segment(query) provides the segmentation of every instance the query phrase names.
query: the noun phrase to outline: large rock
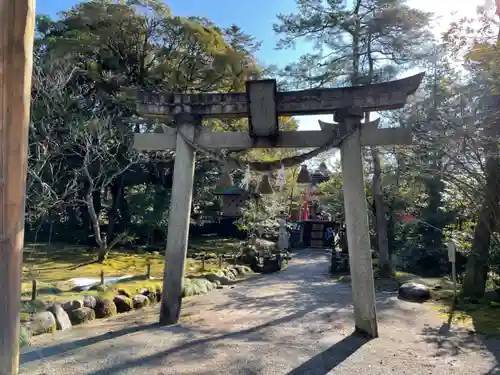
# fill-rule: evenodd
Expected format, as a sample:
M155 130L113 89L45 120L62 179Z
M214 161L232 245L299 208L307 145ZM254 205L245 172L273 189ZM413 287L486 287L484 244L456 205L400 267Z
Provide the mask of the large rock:
M56 323L56 319L54 315L49 311L37 313L32 316L31 320L23 324L25 328L29 333L32 336L40 335L46 333L54 333L57 327Z
M131 311L133 308L133 302L130 298L123 295L118 295L114 297L114 302L116 306L118 314L119 313L123 313Z
M147 296L140 294L138 295L137 295L132 298L134 308L137 309L139 309L149 305L150 304L150 300Z
M71 312L78 309L82 307L84 307L83 301L81 300L74 300L63 303L61 306L70 316L71 314Z
M97 318L101 319L103 318L107 318L113 316L117 314L117 308L115 304L112 300L106 299L99 299L96 303L94 309L96 317Z
M426 285L415 283L410 282L404 284L399 287L398 297L401 299L410 301L415 302L425 302L431 298L431 294L430 289Z
M47 307L47 310L51 312L54 316L56 320L56 326L57 330L59 330L63 331L68 330L72 328L72 325L68 314L60 305L56 304L52 304Z
M72 324L75 325L81 324L90 321L95 320L96 316L95 312L92 308L82 307L75 310L74 310L69 314Z
M89 295L87 295L83 297L83 307L87 307L90 308L95 309L97 303L97 299L93 296Z

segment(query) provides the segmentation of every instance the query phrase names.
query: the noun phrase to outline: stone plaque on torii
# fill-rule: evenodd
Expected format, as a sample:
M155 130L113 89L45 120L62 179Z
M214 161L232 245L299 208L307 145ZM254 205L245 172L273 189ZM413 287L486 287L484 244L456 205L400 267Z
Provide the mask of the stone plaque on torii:
M179 321L182 296L182 285L187 249L193 185L196 146L203 150L239 150L253 148L305 148L324 147L326 142L341 149L344 200L356 329L372 337L378 336L373 275L362 160L362 146L377 146L401 144L411 144L411 129L395 128L378 129L377 122L361 124L364 113L402 108L406 103L408 96L415 93L424 75L422 73L405 79L363 86L283 92L276 91L276 80L259 80L246 82L247 93L176 94L140 92L137 102L138 112L145 117L174 119L176 127L164 127L164 133L135 134L134 148L141 151L177 150L174 165L172 193L168 225L164 282L160 316L160 324L173 324ZM307 115L312 114L334 114L337 124L320 122L321 131L279 131L278 116ZM203 117L231 117L249 117L249 132L213 132L200 129Z

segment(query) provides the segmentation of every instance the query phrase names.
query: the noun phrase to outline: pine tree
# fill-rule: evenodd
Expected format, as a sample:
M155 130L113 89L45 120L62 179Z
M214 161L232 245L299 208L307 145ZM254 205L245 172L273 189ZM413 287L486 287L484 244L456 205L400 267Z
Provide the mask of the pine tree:
M314 52L303 55L298 62L291 64L284 69L284 75L298 87L341 86L348 84L355 86L385 81L392 78L403 69L412 67L427 54L426 42L432 40L428 26L432 14L409 7L404 0L358 0L348 3L342 0L297 0L297 13L278 15L278 24L274 25L275 32L282 36L278 44L278 48L289 48L294 46L297 41L305 40L313 43ZM381 183L381 162L378 148L374 147L371 151L374 172L372 182L381 270L381 275L389 275L392 271L388 247L386 210ZM369 120L368 113L365 120Z

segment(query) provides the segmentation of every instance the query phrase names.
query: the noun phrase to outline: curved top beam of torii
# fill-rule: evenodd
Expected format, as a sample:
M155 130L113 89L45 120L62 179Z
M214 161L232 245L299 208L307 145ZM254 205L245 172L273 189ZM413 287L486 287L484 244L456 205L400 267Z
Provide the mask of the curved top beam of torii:
M414 94L421 82L425 73L420 73L413 76L393 81L362 86L335 88L310 89L298 91L276 92L275 97L277 116L290 115L332 114L336 110L344 108L359 108L367 112L398 109L403 107L406 103L408 96ZM249 100L248 93L228 93L180 94L140 91L137 100L137 109L140 114L146 117L153 117L174 116L181 113L188 113L201 116L210 117L247 116L249 112Z

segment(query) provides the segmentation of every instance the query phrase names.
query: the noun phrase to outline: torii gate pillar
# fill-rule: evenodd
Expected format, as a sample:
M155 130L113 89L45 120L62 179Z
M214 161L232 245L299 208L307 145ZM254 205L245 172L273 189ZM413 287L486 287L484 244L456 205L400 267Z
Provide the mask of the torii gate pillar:
M190 215L191 211L195 163L195 150L184 137L193 142L196 130L201 124L201 117L184 113L176 116L175 121L179 124L176 139L176 155L174 163L173 180L167 234L167 242L165 256L164 280L168 280L163 285L160 313L160 324L165 325L175 324L179 321L182 301L183 287L183 278L188 244Z
M364 187L360 124L364 114L362 109L349 109L336 112L334 119L348 130L355 129L340 145L343 181L343 191L350 267L352 291L356 331L372 338L378 337L378 332L373 270L369 232L366 197Z

